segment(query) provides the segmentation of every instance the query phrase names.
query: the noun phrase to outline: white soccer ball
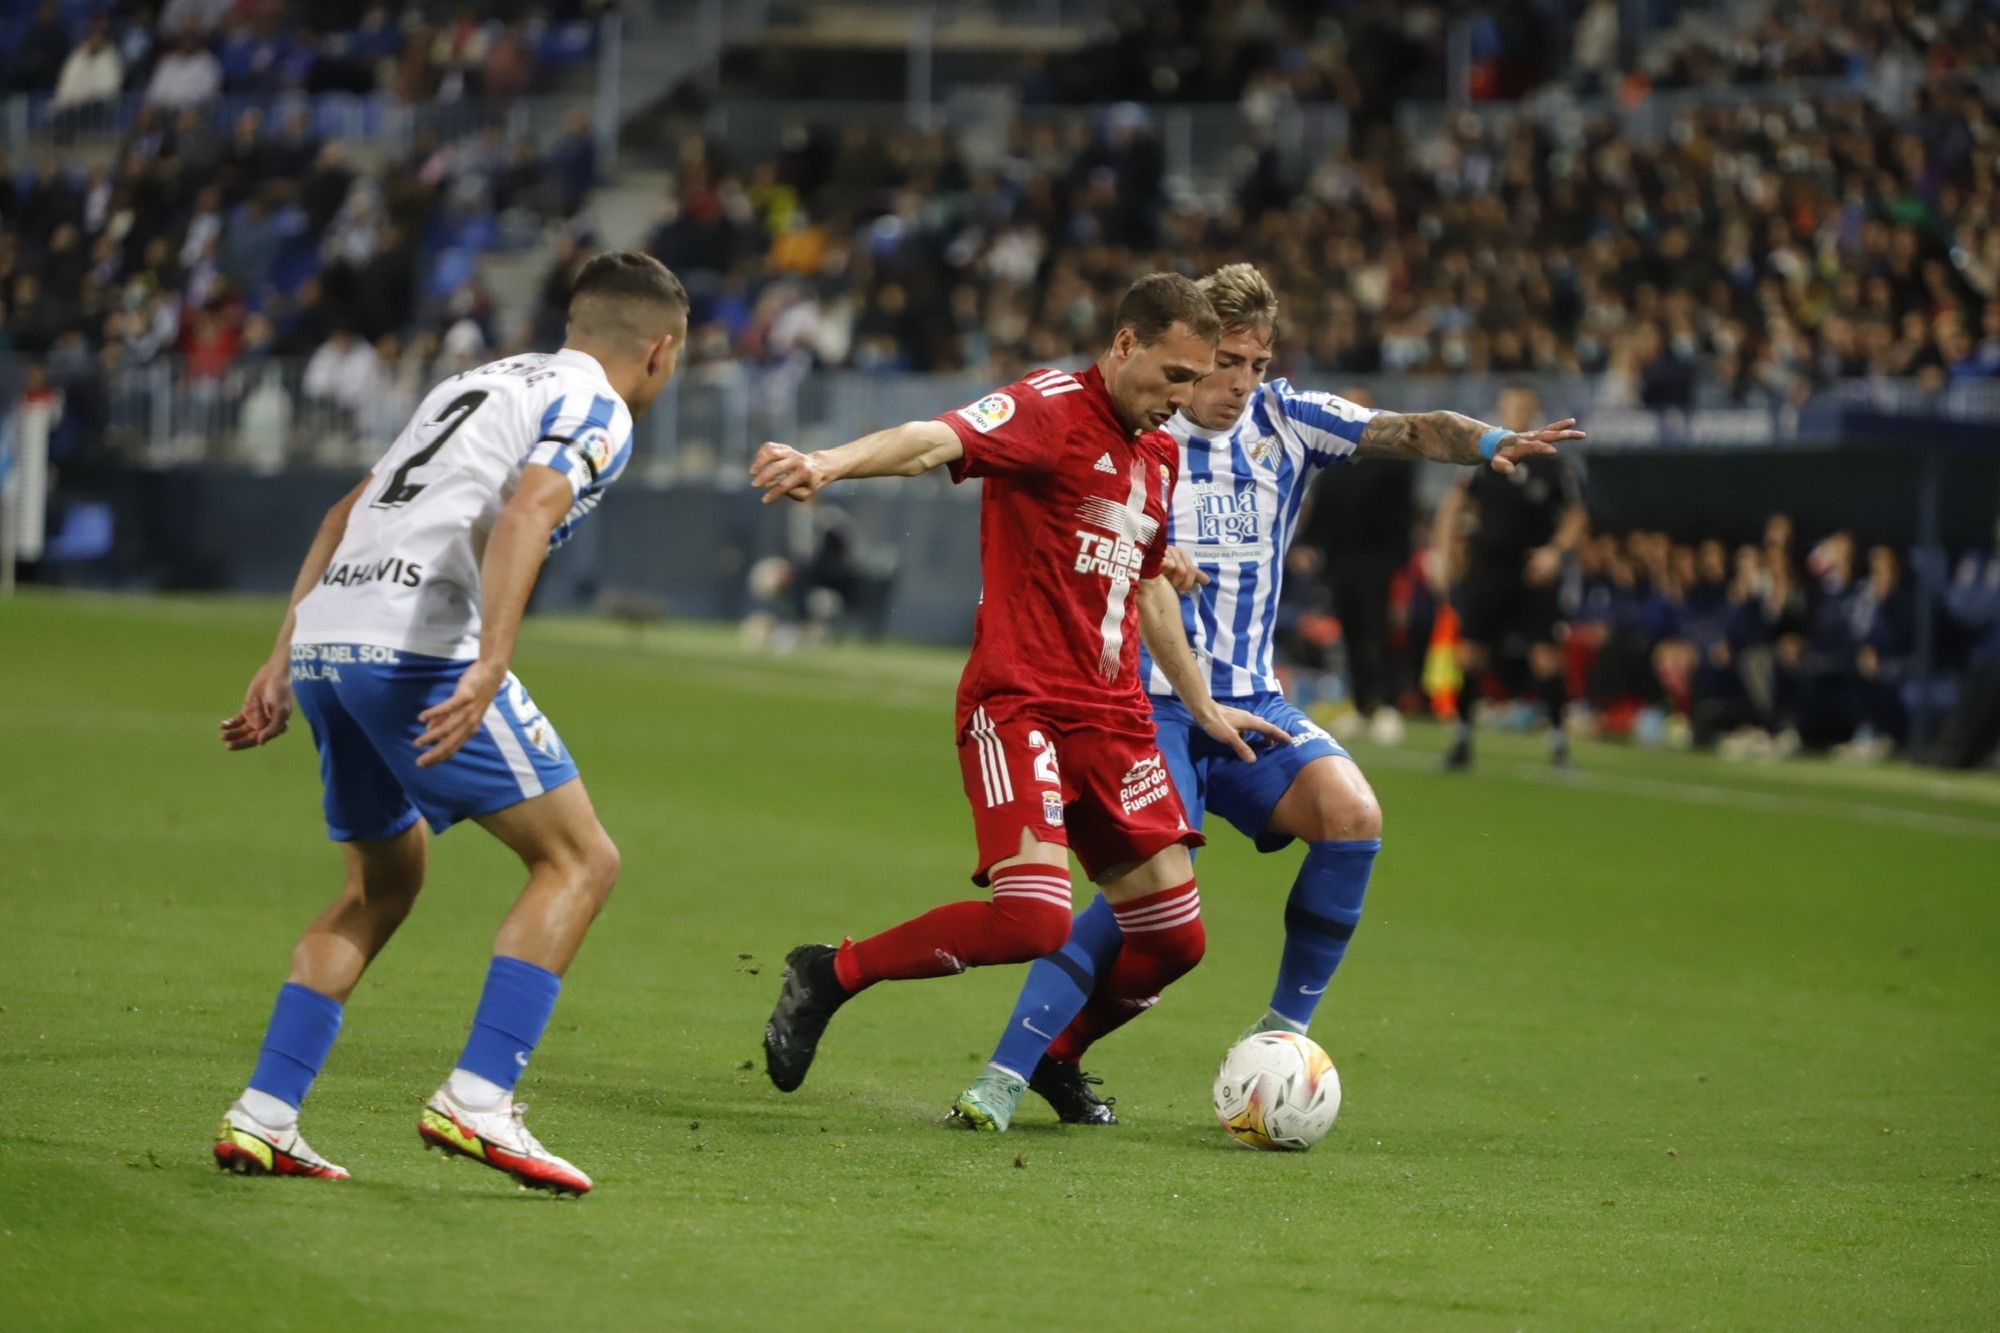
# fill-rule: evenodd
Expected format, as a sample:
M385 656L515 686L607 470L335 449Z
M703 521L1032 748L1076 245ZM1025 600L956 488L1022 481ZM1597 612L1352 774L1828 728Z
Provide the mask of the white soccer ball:
M1240 1143L1270 1151L1304 1151L1325 1136L1337 1116L1341 1099L1340 1079L1328 1054L1308 1037L1287 1031L1259 1032L1238 1043L1226 1054L1213 1086L1213 1105L1224 1130Z

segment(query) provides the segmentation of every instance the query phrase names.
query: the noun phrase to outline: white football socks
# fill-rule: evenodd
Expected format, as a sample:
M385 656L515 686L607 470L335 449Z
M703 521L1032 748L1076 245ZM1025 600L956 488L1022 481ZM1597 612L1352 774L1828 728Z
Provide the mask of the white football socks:
M295 1128L298 1118L298 1108L273 1095L253 1089L246 1089L239 1098L239 1103L248 1114L259 1123L271 1129L282 1130Z
M1300 1035L1306 1035L1309 1025L1296 1022L1270 1008L1257 1025L1259 1031L1288 1031Z
M469 1110L482 1112L496 1110L510 1095L508 1090L485 1078L462 1068L454 1068L447 1081L447 1090L451 1097Z

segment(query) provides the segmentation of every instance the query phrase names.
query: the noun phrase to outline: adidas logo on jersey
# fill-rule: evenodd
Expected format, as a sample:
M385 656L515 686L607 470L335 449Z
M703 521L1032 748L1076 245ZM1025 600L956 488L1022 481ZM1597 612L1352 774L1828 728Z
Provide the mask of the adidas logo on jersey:
M1027 378L1025 383L1046 398L1083 389L1081 383L1068 373L1058 370L1043 370Z
M1097 471L1116 476L1118 472L1107 451L1100 455L1093 468Z

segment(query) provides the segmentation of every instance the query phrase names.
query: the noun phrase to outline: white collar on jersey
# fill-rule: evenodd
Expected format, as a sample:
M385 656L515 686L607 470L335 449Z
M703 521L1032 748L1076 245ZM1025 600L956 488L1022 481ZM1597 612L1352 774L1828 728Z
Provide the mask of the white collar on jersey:
M593 356L586 352L570 347L565 347L552 354L552 361L570 365L589 372L604 383L606 387L610 387L608 376L601 363Z

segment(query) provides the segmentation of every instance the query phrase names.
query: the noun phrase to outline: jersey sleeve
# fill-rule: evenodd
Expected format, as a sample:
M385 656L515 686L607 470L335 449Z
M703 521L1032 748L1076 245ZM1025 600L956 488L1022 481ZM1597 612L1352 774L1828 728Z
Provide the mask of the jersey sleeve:
M616 396L572 389L554 395L541 413L535 438L523 460L524 465L543 465L558 471L570 482L573 498L594 485L607 485L621 470L631 448L632 424L629 411Z
M963 455L948 466L954 483L968 478L1053 471L1062 455L1066 438L1066 415L1060 401L1064 395L1081 390L1081 384L1064 372L1042 371L935 418L952 428L963 446Z
M1350 459L1368 422L1378 415L1378 410L1364 407L1331 393L1298 389L1282 378L1272 382L1280 409L1305 443L1308 461L1316 467Z

